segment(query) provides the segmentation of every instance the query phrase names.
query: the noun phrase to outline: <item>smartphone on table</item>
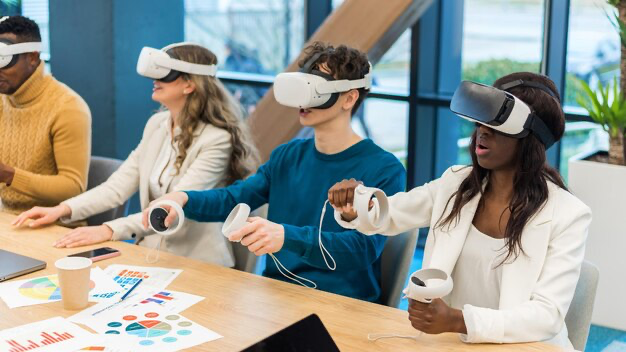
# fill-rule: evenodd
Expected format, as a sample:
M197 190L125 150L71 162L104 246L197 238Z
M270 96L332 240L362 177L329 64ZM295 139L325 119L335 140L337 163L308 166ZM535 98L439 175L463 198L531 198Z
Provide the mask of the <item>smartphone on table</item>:
M116 249L109 247L102 247L96 249L74 254L68 255L71 257L81 257L90 258L94 262L114 257L119 256L121 253Z

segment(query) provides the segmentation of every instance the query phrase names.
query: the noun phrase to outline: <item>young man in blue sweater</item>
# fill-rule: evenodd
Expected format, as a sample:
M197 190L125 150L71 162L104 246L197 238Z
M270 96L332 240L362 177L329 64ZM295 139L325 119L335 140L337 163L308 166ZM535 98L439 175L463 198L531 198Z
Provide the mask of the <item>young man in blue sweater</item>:
M295 140L275 148L268 161L259 168L256 174L225 188L202 191L173 192L157 200L171 199L182 206L186 217L197 221L218 222L224 221L232 209L239 203L247 203L253 210L269 202L268 220L256 217L248 219L248 225L230 235L231 240L241 239L241 243L257 255L272 253L291 272L316 283L319 289L367 301L378 302L380 297L381 267L380 257L386 238L380 235L365 236L354 230L342 229L334 219L332 209L325 214L322 226L322 242L336 262L336 271L329 270L319 247L318 238L321 210L328 196L327 191L339 180L355 178L370 186L379 188L392 195L405 189L405 170L396 157L380 148L368 139L364 140L353 131L350 124L351 116L359 107L369 90L369 83L337 94L326 104L315 108L300 109L300 123L314 129L315 139ZM353 48L316 43L305 49L306 55L300 64L304 71L322 77L327 81L346 80L357 82L368 81L370 66L366 55ZM275 279L292 282L281 274L273 261L267 260L263 275ZM165 223L166 227L175 220L176 212L171 211ZM144 214L144 226L148 226L146 210Z

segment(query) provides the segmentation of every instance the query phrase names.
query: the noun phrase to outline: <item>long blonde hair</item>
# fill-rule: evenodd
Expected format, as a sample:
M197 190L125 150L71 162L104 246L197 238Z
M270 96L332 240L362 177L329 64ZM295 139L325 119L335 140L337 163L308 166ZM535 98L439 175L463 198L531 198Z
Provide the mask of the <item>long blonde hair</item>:
M182 164L186 157L187 151L193 140L193 133L200 121L225 130L231 135L232 150L229 162L226 178L226 184L230 184L237 180L245 178L255 170L258 164L258 153L252 142L246 125L243 120L243 109L218 78L214 77L182 73L181 78L194 83L195 87L194 91L188 95L178 120L181 133L174 140L177 144L179 152L174 164L178 173ZM173 58L192 63L208 65L217 64L217 58L215 54L202 46L189 44L178 46L168 50L168 54Z

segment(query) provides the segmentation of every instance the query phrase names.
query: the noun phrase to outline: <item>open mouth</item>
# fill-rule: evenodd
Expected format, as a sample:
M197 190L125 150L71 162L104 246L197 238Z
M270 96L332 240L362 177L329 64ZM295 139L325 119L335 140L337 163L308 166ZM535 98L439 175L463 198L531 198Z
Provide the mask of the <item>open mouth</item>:
M308 115L311 111L308 109L302 109L301 107L299 114L301 115L299 116L304 116Z
M478 142L476 145L476 154L480 156L481 155L483 155L489 152L489 148L484 144L482 142Z

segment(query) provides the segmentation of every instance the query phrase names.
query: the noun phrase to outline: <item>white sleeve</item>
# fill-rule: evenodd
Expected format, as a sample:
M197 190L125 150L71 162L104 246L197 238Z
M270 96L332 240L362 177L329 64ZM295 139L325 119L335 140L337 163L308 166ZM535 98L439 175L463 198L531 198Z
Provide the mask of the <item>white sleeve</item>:
M381 223L380 227L373 231L367 231L364 227L360 225L358 217L351 222L346 222L341 219L341 215L336 212L335 218L342 227L350 229L355 229L367 235L380 234L391 236L399 234L412 229L430 226L434 202L439 187L445 182L453 177L455 183L457 178L452 176L452 168L449 168L441 178L432 181L422 186L413 189L407 192L400 192L388 198L389 204L389 219L382 221L378 218L380 214L379 205L374 197L374 206L370 211L370 216L377 222Z

